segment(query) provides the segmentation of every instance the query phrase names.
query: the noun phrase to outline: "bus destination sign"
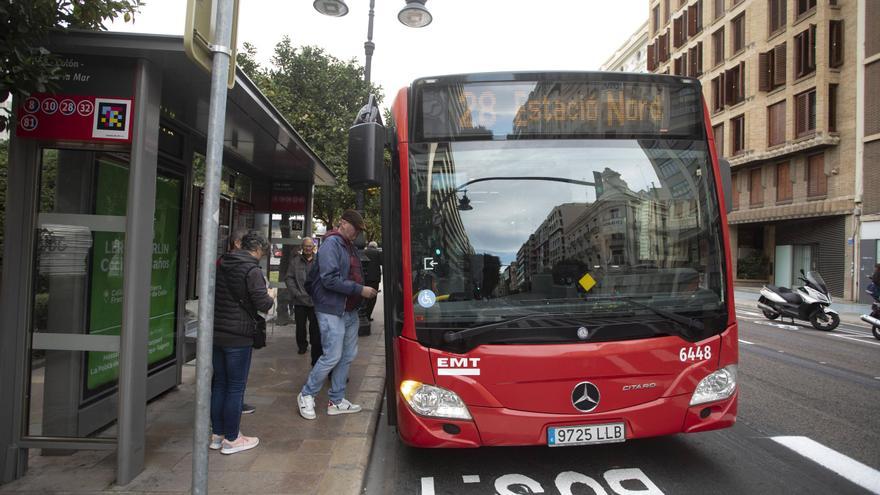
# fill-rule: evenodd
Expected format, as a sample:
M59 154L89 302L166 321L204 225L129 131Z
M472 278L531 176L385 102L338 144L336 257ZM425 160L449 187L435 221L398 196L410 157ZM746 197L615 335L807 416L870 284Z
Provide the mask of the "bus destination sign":
M502 139L593 136L616 137L668 137L692 133L700 118L699 93L690 87L638 82L570 82L548 81L530 82L512 81L508 82L449 84L424 84L421 88L421 137L427 140L460 139Z

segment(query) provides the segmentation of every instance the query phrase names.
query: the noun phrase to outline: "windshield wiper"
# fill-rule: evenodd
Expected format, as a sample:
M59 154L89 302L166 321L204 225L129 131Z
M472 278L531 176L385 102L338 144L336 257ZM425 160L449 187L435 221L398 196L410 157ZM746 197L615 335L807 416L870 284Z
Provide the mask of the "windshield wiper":
M692 341L702 334L705 329L704 325L701 321L694 319L663 309L647 304L636 301L630 297L622 296L620 297L615 297L614 300L621 300L635 306L646 309L675 323L678 323L681 330L681 334L687 340ZM692 331L696 330L700 333L696 336Z
M514 322L531 318L538 316L548 316L548 313L542 312L537 313L531 313L517 317L477 326L458 331L450 330L443 334L443 338L445 342L450 344L461 341L474 336L482 334L488 331L508 324Z

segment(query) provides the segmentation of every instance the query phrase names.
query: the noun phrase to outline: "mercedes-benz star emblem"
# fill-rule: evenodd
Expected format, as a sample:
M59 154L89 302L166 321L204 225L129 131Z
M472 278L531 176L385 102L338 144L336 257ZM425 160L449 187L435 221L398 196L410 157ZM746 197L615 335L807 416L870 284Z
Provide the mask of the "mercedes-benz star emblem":
M600 399L600 394L598 388L590 382L581 382L575 386L572 392L572 403L577 410L587 412L594 410L598 406Z

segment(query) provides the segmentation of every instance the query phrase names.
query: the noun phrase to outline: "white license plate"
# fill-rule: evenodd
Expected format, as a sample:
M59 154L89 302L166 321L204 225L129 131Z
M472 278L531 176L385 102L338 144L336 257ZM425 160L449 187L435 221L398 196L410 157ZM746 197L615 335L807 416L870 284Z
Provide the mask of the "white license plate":
M625 427L623 422L592 425L572 426L560 427L548 427L548 446L552 447L560 446L580 445L625 442Z

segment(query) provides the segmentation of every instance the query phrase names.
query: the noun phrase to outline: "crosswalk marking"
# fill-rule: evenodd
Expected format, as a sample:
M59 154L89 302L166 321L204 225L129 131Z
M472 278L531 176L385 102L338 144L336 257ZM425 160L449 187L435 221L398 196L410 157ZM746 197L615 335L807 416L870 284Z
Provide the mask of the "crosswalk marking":
M434 482L434 477L421 477L421 495L435 495Z
M876 494L880 494L880 472L847 456L825 446L807 437L799 436L781 436L770 438L774 441L819 464L860 486Z

